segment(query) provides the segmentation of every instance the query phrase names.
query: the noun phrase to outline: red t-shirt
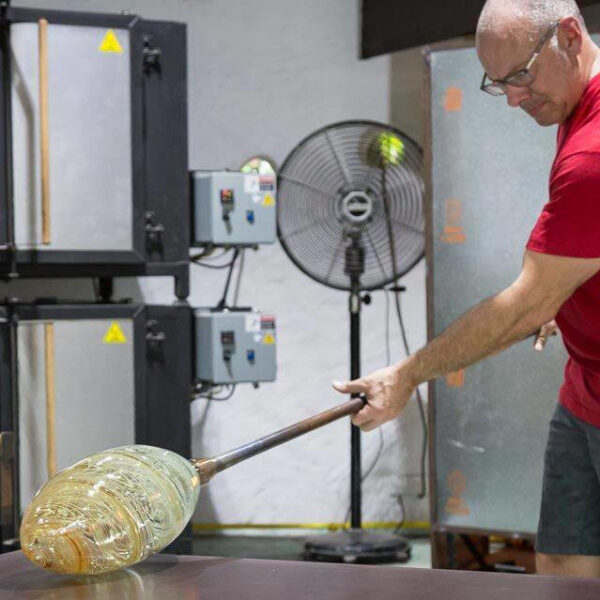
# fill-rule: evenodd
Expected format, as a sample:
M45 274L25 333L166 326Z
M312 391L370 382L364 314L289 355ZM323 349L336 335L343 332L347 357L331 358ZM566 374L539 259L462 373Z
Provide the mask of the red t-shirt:
M549 199L531 234L527 249L536 252L577 258L600 258L600 74L589 82L579 103L568 119L558 128L557 153L550 175ZM560 402L578 418L600 428L600 272L579 287L562 306L556 319L570 357L565 369L565 379L560 392Z

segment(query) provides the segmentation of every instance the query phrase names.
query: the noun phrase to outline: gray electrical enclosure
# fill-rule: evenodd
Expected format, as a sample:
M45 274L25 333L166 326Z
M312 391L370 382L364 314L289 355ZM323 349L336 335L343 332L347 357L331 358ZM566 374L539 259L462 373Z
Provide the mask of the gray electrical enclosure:
M274 381L276 376L276 338L275 317L248 309L237 309L218 311L207 309L196 309L195 314L196 354L196 380L213 384L227 384L248 382L253 383Z
M479 91L482 70L474 49L431 52L429 63L431 109L430 186L430 233L428 253L430 338L437 335L469 308L511 284L518 277L528 236L547 198L548 179L555 148L556 128L541 128L525 112L508 107L505 98L494 98ZM551 339L543 353L535 353L531 338L462 372L438 379L431 385L430 414L432 425L432 519L434 528L535 534L539 514L544 452L550 418L557 401L566 355L560 339Z
M250 245L272 243L276 241L276 179L274 175L263 175L224 171L207 172L194 170L191 175L194 218L194 230L192 237L194 246L215 245Z

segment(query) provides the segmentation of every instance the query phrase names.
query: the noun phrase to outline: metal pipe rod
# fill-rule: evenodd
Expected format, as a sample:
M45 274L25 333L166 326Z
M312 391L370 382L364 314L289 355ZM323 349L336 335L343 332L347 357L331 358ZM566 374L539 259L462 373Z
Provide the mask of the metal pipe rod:
M46 396L46 435L47 457L47 468L48 480L56 474L56 453L55 430L56 398L55 373L54 326L51 322L44 325L45 343L45 364Z
M349 416L359 411L367 401L361 396L350 400L342 404L285 428L235 449L212 458L198 459L192 459L192 463L199 472L201 483L206 483L217 473L267 450L284 443L346 416Z
M48 88L48 21L43 18L38 20L39 48L39 103L40 137L41 181L42 215L42 245L49 245L51 241L50 198L50 176L49 143Z

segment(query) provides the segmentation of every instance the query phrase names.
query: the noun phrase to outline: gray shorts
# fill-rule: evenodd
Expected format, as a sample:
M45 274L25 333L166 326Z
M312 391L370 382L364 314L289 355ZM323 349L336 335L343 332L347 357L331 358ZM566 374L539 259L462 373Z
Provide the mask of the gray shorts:
M585 423L575 417L559 404L551 421L545 457L541 511L536 546L536 551L548 554L583 555L600 556L600 429Z

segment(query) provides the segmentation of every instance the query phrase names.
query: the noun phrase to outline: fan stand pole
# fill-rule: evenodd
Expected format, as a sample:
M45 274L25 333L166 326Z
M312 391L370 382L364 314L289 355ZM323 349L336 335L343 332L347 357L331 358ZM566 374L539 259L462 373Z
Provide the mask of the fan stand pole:
M361 433L358 427L351 425L351 518L350 523L351 529L360 529L362 525L361 504ZM353 285L349 300L350 322L350 376L351 380L359 379L361 370L360 359L360 315L362 302L358 285Z
M362 529L361 506L361 433L359 428L351 425L351 516L350 529L331 534L308 538L305 545L305 559L312 560L355 562L381 562L406 561L410 556L410 545L405 539L395 535L370 532ZM360 276L364 271L364 250L360 241L360 233L352 236L351 244L346 248L345 271L350 277L351 291L349 301L350 325L350 374L352 380L360 377L360 318L362 303L360 292Z
M360 279L365 270L365 251L361 241L361 235L358 231L351 234L351 243L346 247L345 256L345 272L350 280L349 312L350 318L350 379L354 380L360 378L361 366L361 335L360 318L362 303L360 292ZM361 434L359 427L351 425L351 530L358 530L362 527L361 502Z

